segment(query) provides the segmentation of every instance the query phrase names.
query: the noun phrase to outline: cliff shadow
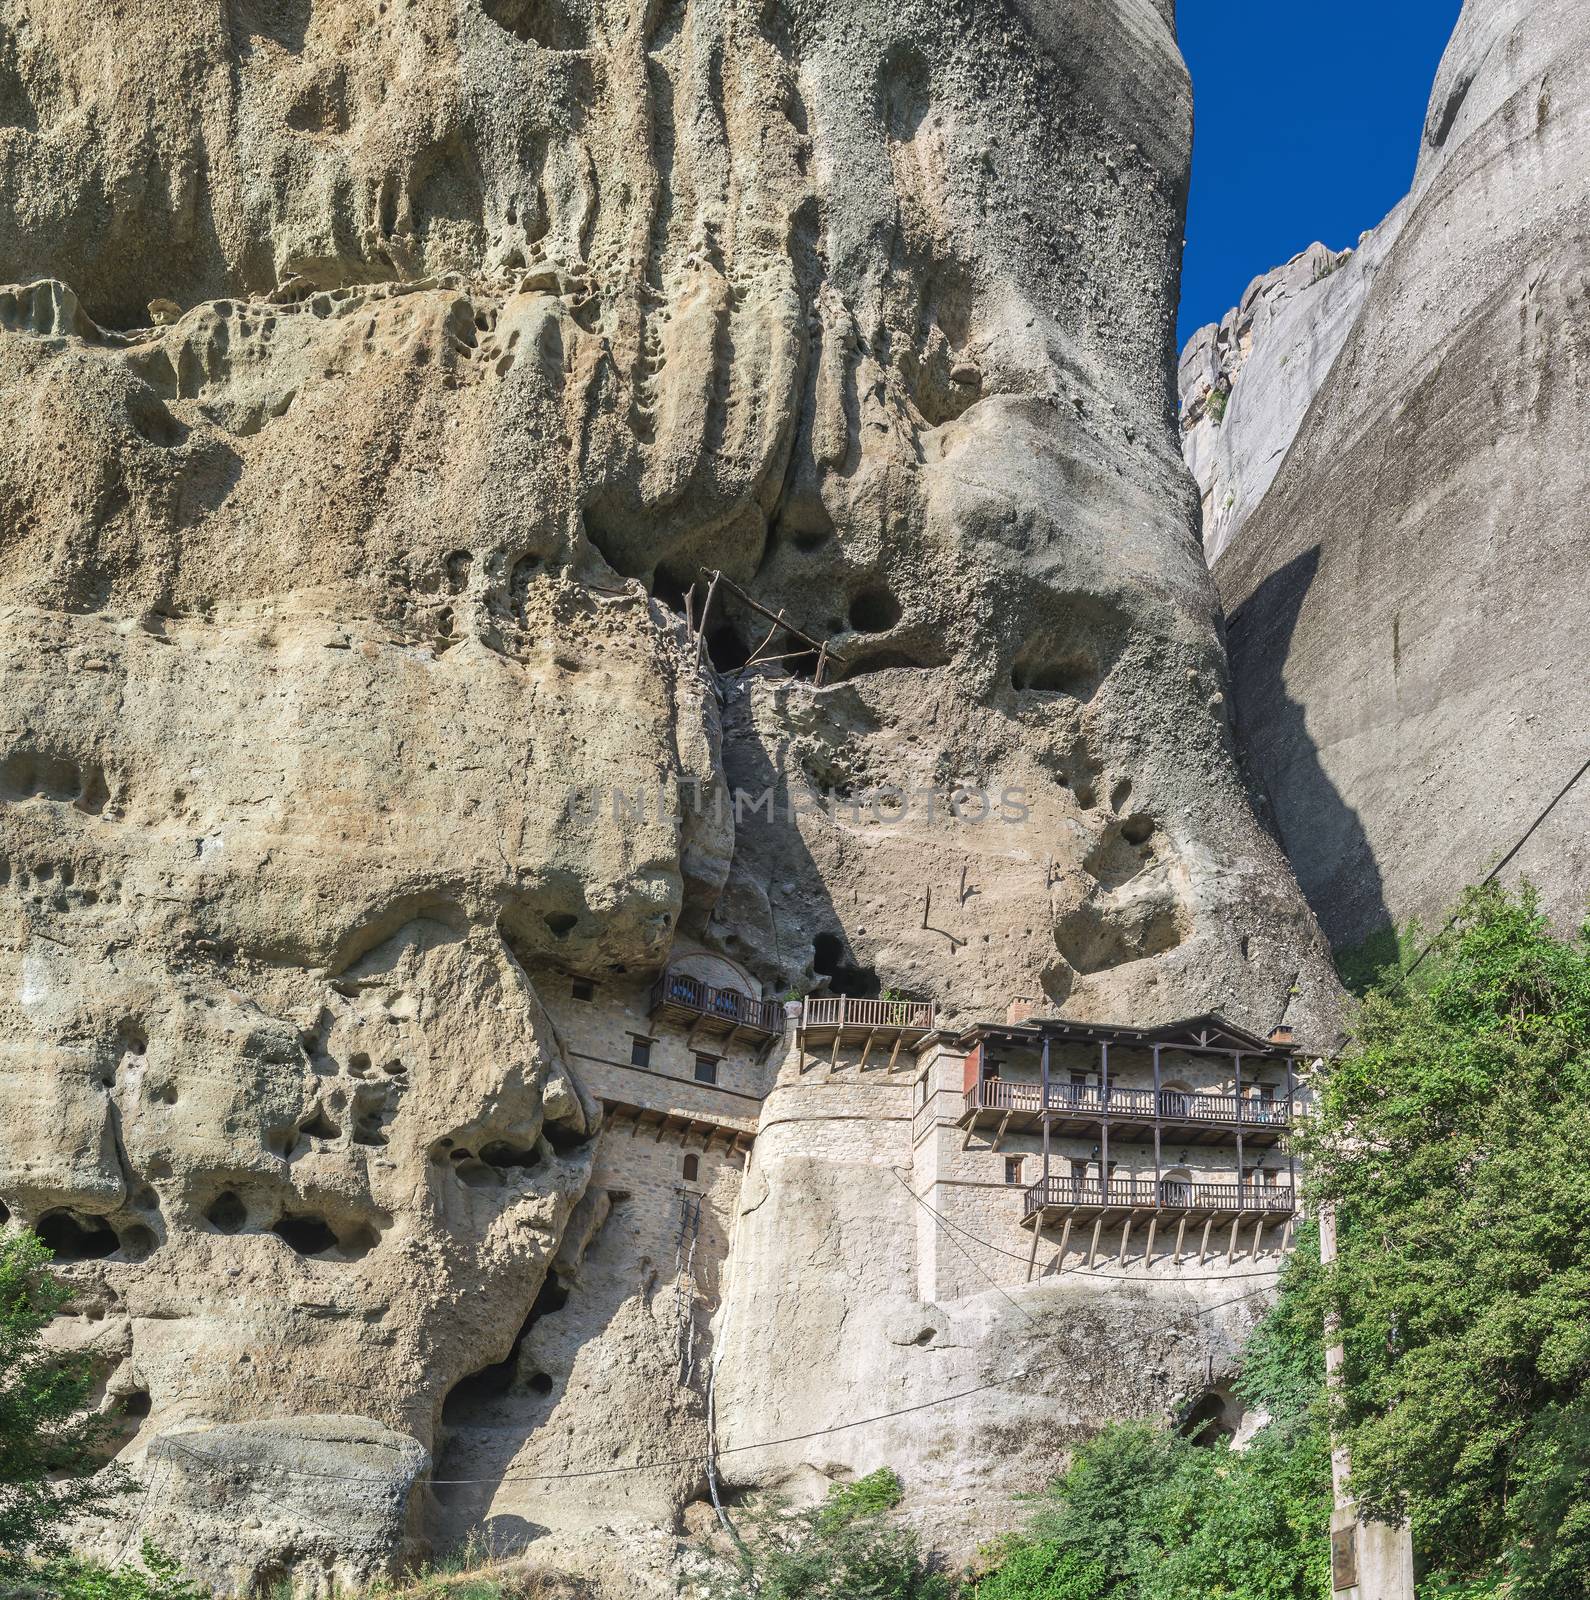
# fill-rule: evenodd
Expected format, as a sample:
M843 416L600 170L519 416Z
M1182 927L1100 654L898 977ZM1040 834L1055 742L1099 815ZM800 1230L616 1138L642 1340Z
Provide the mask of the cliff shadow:
M1395 960L1396 936L1384 894L1383 876L1359 813L1345 800L1328 773L1308 725L1308 705L1292 696L1285 677L1297 646L1304 609L1321 564L1322 548L1318 543L1268 575L1232 613L1227 630L1233 685L1235 733L1243 767L1262 816L1288 857L1303 892L1329 940L1341 970L1376 959L1382 945Z

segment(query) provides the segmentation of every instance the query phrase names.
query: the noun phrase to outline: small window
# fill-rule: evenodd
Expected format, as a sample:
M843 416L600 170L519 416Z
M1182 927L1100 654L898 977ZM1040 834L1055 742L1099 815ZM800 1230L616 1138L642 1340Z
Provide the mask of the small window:
M718 1080L718 1058L698 1054L695 1058L694 1076L696 1081L705 1084L716 1084Z
M1005 1157L1005 1182L1009 1185L1017 1185L1021 1183L1022 1177L1022 1158L1018 1156Z
M1072 1087L1083 1088L1088 1085L1089 1076L1085 1071L1073 1070L1069 1073Z
M689 1154L684 1157L683 1168L683 1178L685 1182L696 1182L699 1176L699 1156L695 1154Z
M572 984L571 992L573 999L588 1002L594 1000L594 983L586 980L575 980Z
M652 1041L648 1038L637 1036L631 1036L631 1065L640 1068L648 1068L650 1064Z

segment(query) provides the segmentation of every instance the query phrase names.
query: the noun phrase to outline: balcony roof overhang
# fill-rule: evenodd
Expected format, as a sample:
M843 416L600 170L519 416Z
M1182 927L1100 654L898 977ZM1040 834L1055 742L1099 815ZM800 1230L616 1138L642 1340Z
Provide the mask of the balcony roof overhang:
M954 1036L954 1043L965 1048L985 1040L1038 1046L1044 1041L1113 1044L1151 1048L1155 1046L1266 1057L1279 1062L1298 1056L1298 1047L1265 1039L1215 1013L1206 1013L1154 1027L1142 1028L1130 1025L1034 1018L1020 1023L975 1023Z

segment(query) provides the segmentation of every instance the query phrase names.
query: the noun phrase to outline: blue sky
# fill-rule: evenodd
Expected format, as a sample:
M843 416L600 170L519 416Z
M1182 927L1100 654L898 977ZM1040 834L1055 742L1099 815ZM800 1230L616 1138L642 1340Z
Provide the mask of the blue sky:
M1194 84L1197 125L1180 325L1181 340L1234 305L1253 277L1288 259L1318 238L1335 249L1355 244L1360 233L1378 223L1409 188L1435 71L1461 9L1460 0L1334 0L1310 5L1298 0L1179 0L1178 31Z

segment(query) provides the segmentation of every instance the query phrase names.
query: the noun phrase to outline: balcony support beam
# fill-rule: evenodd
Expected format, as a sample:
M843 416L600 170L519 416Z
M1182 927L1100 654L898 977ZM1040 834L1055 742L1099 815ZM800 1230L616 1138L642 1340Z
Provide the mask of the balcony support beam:
M1187 1222L1185 1213L1179 1220L1176 1242L1173 1254L1173 1264L1180 1265Z
M1091 1269L1094 1265L1099 1242L1103 1219L1101 1214L1095 1221L1086 1264Z
M1158 1216L1157 1212L1150 1217L1149 1230L1144 1256L1144 1264L1146 1268L1151 1265L1157 1230Z
M1205 1262L1207 1257L1210 1234L1213 1226L1213 1217L1211 1216L1205 1221L1199 1253L1199 1265L1202 1266Z

